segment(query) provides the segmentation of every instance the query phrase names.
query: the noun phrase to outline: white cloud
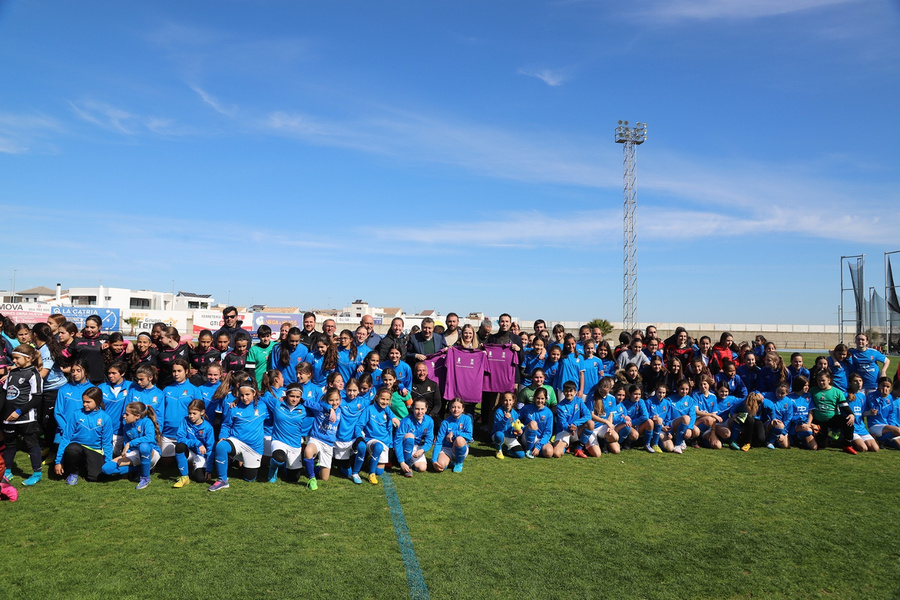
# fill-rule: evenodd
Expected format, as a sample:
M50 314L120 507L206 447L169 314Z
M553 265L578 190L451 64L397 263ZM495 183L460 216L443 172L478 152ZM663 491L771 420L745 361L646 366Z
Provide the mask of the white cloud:
M87 122L109 131L131 136L143 133L151 133L163 135L180 135L186 133L186 129L177 125L173 119L149 115L139 115L118 107L105 103L88 100L78 103L70 101L69 105L78 117Z
M567 73L560 69L555 70L546 68L540 69L536 69L520 68L518 71L519 74L539 79L549 86L554 87L559 86L568 79Z
M23 154L39 150L52 150L53 146L47 139L52 135L60 132L64 129L57 120L40 114L26 114L0 113L0 153L11 154Z
M191 89L200 97L202 101L212 108L217 112L223 116L232 117L236 116L238 110L236 105L230 105L226 106L221 103L215 98L198 86L194 85L190 85Z
M642 17L658 20L692 20L703 21L719 19L753 19L784 15L798 12L807 11L853 2L859 0L663 0L651 3L650 7L637 12Z

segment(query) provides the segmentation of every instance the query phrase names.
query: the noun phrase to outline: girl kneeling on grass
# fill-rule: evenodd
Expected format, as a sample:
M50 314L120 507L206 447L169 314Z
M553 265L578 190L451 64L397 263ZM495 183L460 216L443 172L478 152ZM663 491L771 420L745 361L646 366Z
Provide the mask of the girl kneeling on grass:
M594 427L590 412L580 397L576 396L576 384L571 381L565 381L562 391L563 397L558 404L554 426L555 442L553 456L560 459L569 447L574 446L578 448L574 453L575 457L584 458L588 457L582 448L589 444Z
M519 414L515 407L515 398L513 392L506 392L501 396L500 405L495 411L492 432L492 440L497 451L496 455L497 459L504 459L503 446L507 446L507 451L513 458L524 458L525 453L522 449L519 439L522 433L522 424L519 418Z
M434 423L432 417L426 414L428 409L426 399L419 398L412 402L412 411L408 416L402 419L394 435L394 448L395 454L400 462L400 467L405 477L413 477L413 470L425 473L427 466L426 453L434 446Z
M194 399L188 406L188 413L181 423L176 436L175 456L180 476L173 487L182 488L190 482L189 472L194 475L194 480L199 483L205 482L212 467L211 455L213 451L215 438L213 425L206 420L205 403L203 399Z
M303 389L302 384L296 382L288 384L285 394L276 406L272 414L273 423L272 428L272 455L269 467L268 480L271 484L276 482L279 468L285 468L284 480L290 482L298 482L302 464L303 424L306 418L306 411L303 404Z
M463 401L459 398L453 398L448 407L450 414L442 423L437 438L441 443L441 448L437 458L432 464L437 472L442 472L452 464L452 471L456 473L462 472L463 462L469 452L469 445L473 438L473 424L471 416L463 413L464 409Z
M101 473L104 462L112 459L112 443L113 425L112 420L106 412L102 410L102 391L96 387L90 387L82 394L82 408L76 412L67 423L62 435L56 459L55 473L60 476L66 474L66 484L75 485L78 481L79 475L83 474L88 481L96 481Z
M854 416L853 443L854 448L859 452L876 452L880 449L878 443L875 439L869 432L864 421L863 416L865 409L865 396L862 391L863 379L858 373L852 373L849 377L847 392L848 402Z
M308 441L304 450L304 457L303 461L308 480L307 487L314 492L317 488L316 460L318 457L319 469L318 477L325 481L329 479L334 450L335 436L341 417L340 407L341 403L341 394L339 390L333 387L328 387L320 401L310 399L304 402L304 408L313 419L313 424Z
M132 466L140 466L140 478L136 489L140 490L150 486L150 471L160 458L161 434L154 410L139 402L131 402L124 407L122 419L124 424L123 433L124 445L120 456L113 460L107 461L102 468L103 473L107 475L128 475Z
M391 410L391 397L392 393L390 389L382 387L377 393L374 403L368 406L360 416L359 421L362 427L361 436L358 441L356 455L351 480L357 484L361 484L359 473L365 460L366 454L370 455L368 481L374 485L378 484L377 476L383 473L389 459L389 451L393 436L393 429L401 422L393 414Z
M540 455L550 459L553 455L553 448L550 442L554 419L552 411L546 406L548 394L545 388L541 387L535 391L531 403L522 408L520 418L525 428L525 457L532 459Z
M217 480L207 489L212 492L221 490L229 487L228 472L228 462L233 458L243 462L243 477L245 481L255 481L264 448L264 422L267 416L267 411L264 403L259 402L258 392L253 381L248 377L239 384L237 404L227 413L222 425L221 436L215 447L215 469Z
M839 429L841 433L841 445L844 451L850 454L858 454L853 445L853 430L855 420L844 393L832 385L833 377L827 370L817 373L817 389L813 396L815 407L813 411L813 423L820 426L820 433L817 440L819 447L825 447L829 428Z

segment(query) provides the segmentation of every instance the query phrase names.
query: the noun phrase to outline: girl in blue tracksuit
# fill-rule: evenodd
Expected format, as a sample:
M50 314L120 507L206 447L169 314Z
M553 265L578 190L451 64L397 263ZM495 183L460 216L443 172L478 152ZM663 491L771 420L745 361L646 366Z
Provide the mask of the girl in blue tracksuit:
M359 421L362 426L361 437L357 445L356 457L351 478L354 483L361 484L359 474L368 451L370 457L368 481L372 484L378 485L377 475L382 474L389 458L389 451L393 437L393 428L401 422L393 414L391 410L391 391L383 388L377 392L374 403L368 406L361 416Z
M563 350L558 369L553 383L558 398L562 399L562 393L565 382L570 381L576 384L576 395L583 395L584 389L584 370L581 355L578 353L576 340L573 334L566 334L564 341Z
M383 370L392 368L396 374L399 392L403 397L407 397L412 384L412 371L409 365L401 360L401 353L398 348L392 347L389 351L387 360L380 363L379 368Z
M680 455L686 446L685 440L694 437L694 426L696 418L696 403L690 393L692 384L687 380L681 380L676 386L676 396L672 398L671 409L672 413L671 426L672 432L671 451ZM667 443L664 448L668 447Z
M285 393L283 376L279 370L271 369L263 374L259 383L260 393L260 401L266 404L268 416L264 423L264 446L263 457L271 457L272 453L272 446L273 414L278 404Z
M204 411L210 421L214 420L217 412L221 420L221 406L220 401L213 399L221 384L222 374L222 366L218 363L212 363L203 367L205 374L205 382L197 387L199 394L205 405Z
M731 387L728 381L723 379L716 384L716 390L713 407L698 401L698 413L701 409L712 416L709 427L702 433L700 442L704 447L712 449L721 449L723 445L723 440L727 442L730 437L730 430L725 425L725 421L728 417L728 410L735 404L740 401L738 397L731 395Z
M136 489L140 490L150 486L150 472L152 468L160 458L160 448L161 434L153 408L149 407L139 402L132 402L125 406L122 416L123 424L123 448L120 456L114 460L107 461L103 466L103 473L110 475L127 475L135 465L139 467L140 478Z
M336 465L341 475L349 479L351 475L351 464L356 440L361 434L360 417L367 406L371 405L371 399L361 393L361 384L352 378L345 386L343 399L340 408L341 415L335 437L333 461ZM370 383L371 377L367 375L363 375Z
M790 387L786 380L777 385L774 393L765 398L761 410L764 423L767 429L767 448L771 449L780 448L788 448L790 444L787 429L794 416L794 403L788 396ZM795 375L794 380L805 379L802 375Z
M107 381L99 385L103 394L104 410L113 418L114 426L113 436L114 440L114 454L121 454L123 443L124 423L123 418L126 406L130 401L130 390L133 383L124 378L126 368L123 362L117 361L107 367Z
M354 337L350 330L346 329L340 332L339 339L340 347L338 347L336 368L338 373L340 373L346 383L356 376L358 367L362 364L363 358L355 342Z
M863 379L860 374L854 372L849 375L848 383L847 396L848 403L854 417L853 432L853 445L857 452L876 452L880 449L878 443L868 430L863 416L865 411L866 396L862 389L863 383Z
M239 459L243 464L243 477L245 481L255 481L264 448L264 422L268 414L264 403L259 402L258 391L251 377L246 377L239 383L237 404L224 417L220 438L215 447L215 470L217 481L210 486L209 491L218 491L229 487L228 472L227 473L229 459Z
M327 376L336 371L337 365L337 350L333 342L321 335L317 340L313 351L305 359L313 368L313 374L312 379L313 383L324 390L327 383Z
M86 390L92 387L87 377L87 363L78 358L71 366L70 375L70 382L62 386L59 390L54 412L57 428L55 439L56 444L60 443L62 433L65 429L67 424L82 407L82 396Z
M617 430L620 441L629 440L633 443L640 438L645 450L650 453L654 453L651 443L653 428L653 423L650 419L646 404L643 399L641 387L635 384L631 384L626 389L626 396L621 406L630 431L626 434L624 429Z
M813 451L818 448L814 435L812 425L812 411L814 407L809 391L810 385L806 379L798 377L792 383L792 390L788 397L794 406L794 410L791 422L788 426L788 434L790 442L795 445L799 445Z
M568 447L581 443L575 451L575 455L583 459L587 456L584 452L583 447L588 445L594 426L590 413L581 398L576 396L576 383L572 381L566 381L563 385L561 400L557 405L554 427L555 442L553 456L560 459L565 453Z
M329 480L333 454L335 436L341 417L340 407L341 403L341 392L337 389L330 386L319 400L308 400L303 403L308 415L312 416L314 423L304 451L304 457L303 461L308 481L306 486L314 492L317 488L316 458L318 459L319 467L318 477L325 481Z
M112 420L102 408L102 393L98 387L90 387L82 394L82 408L66 418L65 424L56 458L55 473L60 476L66 474L66 484L75 485L78 481L79 475L83 475L89 481L96 481L101 473L104 462L112 459L112 439L113 425Z
M553 457L553 448L550 442L553 425L553 413L547 406L547 400L548 394L546 388L542 387L535 390L531 403L524 406L519 415L524 426L525 436L525 458L534 458L540 455L546 458Z
M278 370L282 373L285 384L296 383L296 369L298 365L306 360L309 353L307 347L301 343L301 337L302 333L300 329L296 327L291 327L288 332L286 338L276 344L270 356L270 367Z
M432 417L427 415L427 402L422 397L412 402L410 414L402 419L394 434L394 448L395 454L400 462L400 467L405 477L412 477L414 470L425 473L427 466L426 453L431 450L434 443L434 423Z
M503 446L507 446L507 452L514 458L524 458L524 453L519 438L523 432L522 424L519 418L519 414L515 407L515 395L511 392L504 392L501 397L499 407L495 410L492 431L492 440L497 451L496 455L497 459L504 459ZM539 337L537 341L544 342Z
M173 487L182 488L190 482L189 474L193 473L194 479L197 483L205 482L208 474L212 468L212 462L211 458L215 442L213 425L206 419L205 402L201 399L194 399L188 406L188 413L181 423L176 437L175 456L180 476Z
M646 404L648 411L648 416L653 424L653 428L651 436L651 448L656 452L661 452L660 442L663 435L670 433L671 415L671 402L668 397L669 388L666 382L660 381L656 386L653 394L647 400Z
M271 415L272 421L272 455L269 466L268 481L272 483L276 483L279 469L285 468L283 479L290 482L298 482L302 464L302 450L303 440L302 427L307 415L303 402L303 386L296 381L286 386L284 395L277 403Z
M893 416L898 402L892 395L892 385L890 379L885 376L877 380L877 390L867 396L865 412L867 416L867 424L869 433L877 440L882 440L886 447L892 447L900 450L900 423L893 423Z
M437 460L433 464L437 472L443 472L451 463L453 472L458 473L462 472L462 464L469 452L469 444L473 439L473 424L471 416L464 413L464 406L462 400L455 397L450 403L448 407L450 414L441 424L436 440L441 442L441 448Z
M363 363L364 368L363 372L358 379L361 381L364 376L369 375L371 379L370 389L373 390L372 395L372 400L374 400L374 392L375 392L382 387L382 370L380 367L380 355L376 352L370 352L366 357Z
M187 416L189 403L195 399L202 399L200 392L188 379L189 375L189 364L185 359L174 359L171 366L172 383L163 389L164 401L164 411L161 426L162 436L161 453L163 457L175 456L175 447L178 430L182 421Z
M157 417L157 423L164 412L165 404L163 392L155 384L157 372L155 367L148 365L141 365L136 369L134 383L129 391L129 395L128 402L140 402L153 409Z

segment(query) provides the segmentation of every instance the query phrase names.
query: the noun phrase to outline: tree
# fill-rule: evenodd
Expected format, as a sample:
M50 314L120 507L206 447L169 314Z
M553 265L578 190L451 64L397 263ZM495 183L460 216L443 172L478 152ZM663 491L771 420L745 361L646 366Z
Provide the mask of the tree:
M608 320L604 319L597 318L587 323L592 329L596 327L600 328L604 336L605 336L612 332L613 327Z
M135 331L135 327L139 325L141 321L139 317L133 316L123 320L126 324L130 325L131 329L129 335L133 336Z

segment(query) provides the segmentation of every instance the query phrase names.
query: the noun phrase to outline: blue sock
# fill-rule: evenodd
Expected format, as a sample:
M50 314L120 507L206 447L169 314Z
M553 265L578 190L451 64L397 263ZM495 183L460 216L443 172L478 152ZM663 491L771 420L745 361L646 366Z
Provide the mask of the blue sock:
M682 423L677 426L674 440L674 444L677 446L683 443L685 434L688 428L688 424Z
M537 444L538 438L538 431L527 428L525 434L527 451L532 451Z
M376 467L375 471L374 471L376 475L380 476L383 475L384 471L384 468L380 467Z
M176 453L175 457L178 469L181 476L188 476L188 466L187 457L182 453Z
M734 423L731 430L731 436L729 440L730 443L736 443L739 438L742 431L742 427L738 424Z
M518 449L514 450L508 451L509 456L513 457L514 458L520 458L520 459L525 457L525 453L522 449Z
M150 477L152 448L149 443L141 443L139 446L139 453L141 462L140 469L141 477Z
M403 438L402 443L402 448L403 460L407 465L412 466L412 456L415 444L414 438Z
M468 447L467 445L461 446L454 446L454 460L456 464L462 464L465 458Z
M505 437L504 432L500 431L493 434L492 436L492 440L496 449L499 451L502 451L503 443L504 445Z
M378 466L380 456L384 449L383 443L376 441L373 445L371 456L369 464L369 473L375 473Z
M304 458L303 461L307 476L308 479L315 479L315 458Z
M619 436L619 440L620 444L626 442L632 430L631 426L625 426L618 432Z
M659 444L660 437L662 429L662 424L654 424L651 439L650 445L655 446Z
M275 476L278 472L278 470L285 466L285 462L278 461L273 458L270 458L269 473L269 479Z
M215 447L215 473L217 478L227 482L228 476L228 472L227 472L229 457L229 453L231 449L231 444L226 440L220 440Z
M770 430L766 443L774 445L778 437L784 433L784 429L780 428L772 427Z
M586 447L588 445L591 436L593 432L585 427L579 437L579 441L582 446Z
M353 474L358 474L362 468L365 459L366 451L366 445L364 441L360 441L357 445L356 450L356 456L354 461L354 465L352 470Z
M646 445L650 445L652 434L653 433L651 429L648 429L644 431L643 436L644 440L643 441L643 445L648 446Z
M127 475L129 472L129 466L122 466L118 465L115 461L111 460L105 462L102 466L102 472L107 475L111 476L118 475Z

